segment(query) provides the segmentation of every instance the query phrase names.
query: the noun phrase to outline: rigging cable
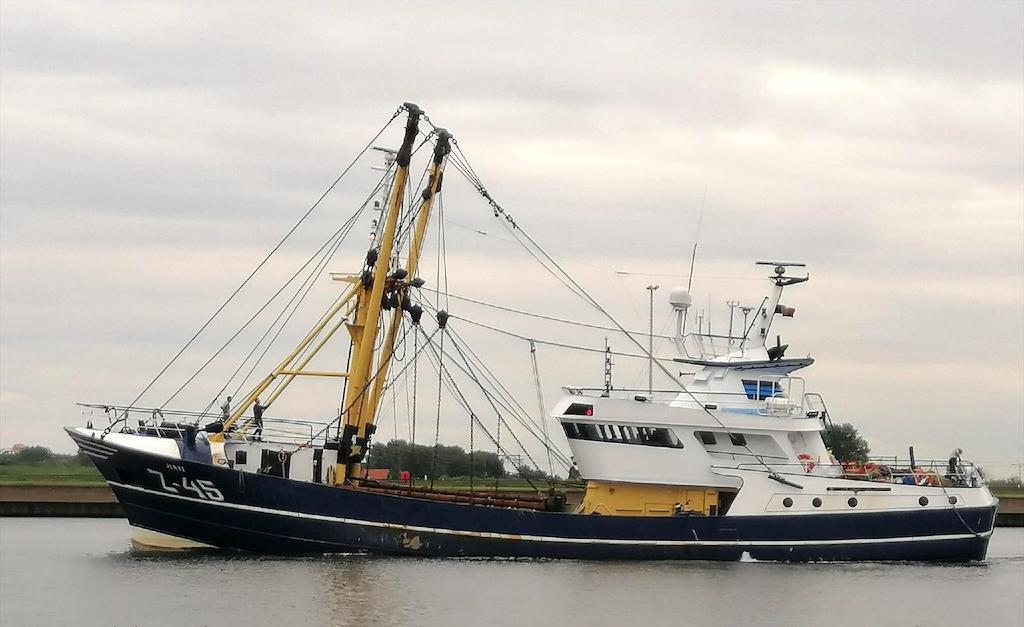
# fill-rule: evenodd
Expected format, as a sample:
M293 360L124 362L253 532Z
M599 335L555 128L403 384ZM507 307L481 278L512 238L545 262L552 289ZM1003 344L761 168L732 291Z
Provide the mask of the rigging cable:
M413 395L411 431L409 454L409 466L411 472L415 458L416 424L418 400L417 392L418 388L418 378L419 334L421 330L417 324L414 331L414 357L412 361L414 363L413 372ZM413 476L410 471L410 485L412 485Z
M372 376L367 379L367 383L351 402L339 409L338 416L329 422L319 431L306 440L292 451L293 452L310 445L323 434L328 433L330 428L334 426L336 422L340 424L346 414L362 397L370 387L370 383L374 382L383 369L383 362L377 369ZM408 331L399 338L399 343L405 343ZM244 430L248 425L248 420L238 431ZM392 350L392 355L397 349L397 344ZM411 362L407 362L403 369L407 368Z
M479 378L470 366L468 361L457 344L453 343L459 356L466 364L465 369L457 361L456 364L460 370L470 378L478 387L496 414L501 415L501 413L496 406L492 395L481 382ZM520 447L534 465L539 469L539 466L533 459L521 442L513 435ZM513 411L508 412L516 417L517 421L529 432L530 430ZM505 424L509 428L511 434L511 429L506 420Z
M462 393L448 369L444 367L443 371L448 376L445 385L467 413L474 419L484 432L498 447L499 457L502 450L499 439L491 437L482 423L473 411L468 401ZM500 425L504 423L510 434L519 446L525 455L536 465L529 453L512 431L504 420L499 412L495 408L498 418L499 430ZM437 367L430 358L439 359L437 351L432 342L428 341L428 345L432 352L428 354L428 360L433 366ZM539 491L536 486L529 478L523 477L535 490ZM505 458L511 458L511 456L506 450ZM442 368L438 368L440 373Z
M550 442L545 413L545 408L537 360L535 343L531 340L530 345L530 354L539 410L538 418L543 428L543 434L546 442ZM546 447L547 458L549 469L549 475L554 476L550 447Z
M524 230L516 222L490 194L483 185L478 176L466 177L493 209L493 214L512 236L516 238L524 249L550 274L583 300L599 311L621 332L634 343L674 382L710 417L722 427L727 428L682 382L682 381L651 355L637 338L630 333L605 309L569 274ZM779 474L766 463L762 456L755 454L748 446L744 445L745 449L767 469L772 479L784 481ZM456 168L466 176L465 171ZM543 256L543 261L538 255Z
M448 293L448 297L454 299L520 315L581 327L607 331L619 332L618 328L614 327L578 321L545 314L541 314L511 307ZM675 336L660 334L654 334L654 338L665 339L675 339ZM647 336L650 332L642 331L627 331L631 333L642 336ZM420 289L433 292L437 290L424 286Z
M533 420L531 416L519 405L519 409L523 412L522 416L506 403L499 399L484 385L474 370L471 363L454 338L452 343L461 359L465 363L465 367L456 360L455 365L476 384L494 411L500 415L500 411L495 405L495 400L511 415L515 418L523 428L541 442L550 455L553 449L549 439L538 436L537 431L541 429ZM539 469L539 465L525 449L521 441L513 433L513 436L535 467ZM569 463L560 452L554 449L554 451L562 464L568 467ZM506 421L506 426L512 431ZM465 349L470 350L467 344ZM449 333L453 332L449 328Z
M326 267L330 262L373 196L383 183L386 172L375 189L363 204L335 233L331 238L336 240L330 250L321 257L321 261L317 264L274 320L225 383L207 409L212 407L260 346L289 309L291 309L250 369L235 390L232 396L237 396L267 353L308 295L315 283L315 279Z
M533 420L531 415L493 372L488 367L484 361L475 353L467 341L459 335L455 328L449 328L449 334L455 339L462 343L462 346L472 359L466 361L476 366L485 381L494 388L499 403L511 414L515 416L518 422L547 448L553 451L559 462L567 466L571 466L571 462L549 439L545 441L537 436L537 431L543 430ZM455 348L459 348L457 342Z
M430 478L430 488L433 489L436 472L437 457L439 442L439 431L442 402L442 378L444 369L443 358L444 353L443 349L445 333L442 326L439 342L440 346L440 350L438 374L438 391L437 408L435 428L435 440L433 450Z
M327 244L326 242L322 247L301 266L249 319L200 366L159 408L163 409L168 404L181 392L211 363L247 328L267 309L270 305L302 272L319 254Z
M127 407L132 407L156 382L192 344L266 263L320 204L372 145L386 130L401 112L403 108L398 108L387 122L346 167L273 248L256 266L242 282L216 310L210 317L162 368L157 374L142 390ZM127 419L129 410L125 410L121 420ZM113 423L104 430L107 434L112 427Z
M518 333L469 319L463 316L452 314L450 318L461 320L475 326L506 335L527 342L533 341L539 344L587 352L591 352L605 354L606 350L602 349L537 338L531 338ZM627 353L619 351L612 351L611 354L618 356L636 358L649 359L649 355L644 355L633 353ZM661 361L666 359L654 357L656 361Z
M553 450L560 463L567 466L571 465L566 456L557 449L550 440L543 439L537 434L543 428L535 422L530 414L492 371L487 366L455 328L450 327L446 330L452 338L453 344L471 370L474 364L487 383L493 387L496 399L508 413L515 417L516 421L542 444L546 449ZM471 372L467 372L459 363L455 362L458 367L469 376L476 377ZM462 352L463 348L474 360L470 361ZM529 338L516 336L518 338L529 342ZM485 395L491 394L485 389L481 388Z
M389 177L394 176L390 164L373 189L367 196L356 212L339 228L328 242L336 236L338 239L311 272L304 283L298 289L250 352L231 376L207 409L212 406L263 341L281 318L301 291L301 296L269 342L236 389L233 396L237 395L259 365L315 284L315 279L327 266L375 195L388 185ZM296 358L299 359L311 349L308 345L305 350ZM270 394L275 393L283 383L278 383ZM413 154L423 146L422 142ZM337 298L332 305L337 303Z

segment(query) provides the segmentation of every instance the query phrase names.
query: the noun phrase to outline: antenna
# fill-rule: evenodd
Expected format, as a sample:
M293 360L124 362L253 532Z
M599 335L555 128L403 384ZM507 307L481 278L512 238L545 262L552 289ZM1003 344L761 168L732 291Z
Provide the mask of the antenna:
M809 278L809 273L802 277L785 277L788 268L794 267L799 268L807 267L805 263L797 262L771 261L755 261L755 265L766 266L774 266L774 276L770 277L773 282L778 286L782 287L799 283L806 282Z
M754 308L751 306L741 306L740 308L743 314L743 320L744 318L743 326L745 330L744 337L744 341L746 338L746 331L749 331L748 321L749 315Z
M653 370L654 366L653 343L653 322L654 294L655 290L659 289L659 285L649 285L645 288L649 291L650 297L649 339L649 348L648 352L649 360L649 396L653 401Z
M701 206L699 214L694 244L692 251L687 288L688 293L692 288L692 281L695 265L695 261L699 240L704 212L706 199L707 190L705 186L704 194L702 196Z
M374 201L373 206L373 216L371 220L371 228L369 236L371 248L375 245L380 224L380 220L384 212L384 208L388 201L393 180L394 174L392 170L397 159L398 151L394 149L377 146L373 146L371 149L383 153L384 162L384 166L371 166L371 170L383 172L387 173L392 172L391 176L387 182L381 189L381 198Z
M372 150L378 151L384 153L384 167L378 166L371 166L371 169L379 171L386 171L397 160L398 150L385 147L373 146Z
M730 310L728 337L729 345L732 346L733 334L733 324L735 313L735 309L740 305L739 301L732 300L728 300L726 303Z
M605 336L604 378L604 392L602 396L609 397L613 388L612 381L612 368L613 364L609 341Z

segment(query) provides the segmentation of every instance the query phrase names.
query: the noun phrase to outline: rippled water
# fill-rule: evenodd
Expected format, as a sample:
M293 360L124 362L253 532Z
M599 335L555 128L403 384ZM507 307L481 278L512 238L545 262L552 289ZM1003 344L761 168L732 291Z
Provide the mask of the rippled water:
M536 625L559 624L604 625L849 625L1024 625L1024 529L996 529L987 563L963 566L904 564L811 564L672 562L641 563L522 560L449 560L352 555L309 558L273 558L215 554L144 554L128 549L128 526L122 519L0 519L0 622L5 627L20 625L288 625Z

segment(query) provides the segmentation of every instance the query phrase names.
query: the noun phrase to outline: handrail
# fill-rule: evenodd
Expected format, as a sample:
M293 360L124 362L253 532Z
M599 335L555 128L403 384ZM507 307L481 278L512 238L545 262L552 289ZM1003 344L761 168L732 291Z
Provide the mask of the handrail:
M79 406L108 411L146 413L152 419L154 415L163 418L170 416L181 417L201 417L219 418L223 415L218 412L199 412L186 410L164 409L151 407L129 406L93 403L75 403ZM264 421L288 422L298 424L307 424L326 425L335 421L323 421L311 419L279 418L266 417Z
M108 429L120 422L125 423L120 432L131 433L152 431L158 434L164 433L175 434L180 437L184 437L185 431L182 424L172 420L193 418L196 425L203 417L218 420L223 416L219 413L132 406L94 403L75 403L81 407L104 410L110 421ZM312 441L315 434L334 421L270 417L263 417L264 427L261 434L262 441L292 444ZM231 434L233 440L256 441L251 435L236 429ZM302 427L302 433L296 433L294 429L286 429L281 426ZM129 418L133 414L138 421L138 425L129 424ZM254 420L252 416L245 416L250 421Z
M782 418L805 417L803 400L805 396L802 391L794 396L785 393L777 392L758 398L751 398L742 392L708 391L701 390L688 393L678 390L654 390L654 397L649 397L647 388L614 388L609 396L605 396L605 388L598 387L566 385L561 387L567 394L592 398L614 398L622 400L629 400L629 395L634 393L643 397L648 402L667 405L677 402L680 395L685 395L684 401L706 405L711 404L719 405L718 409L727 408L740 408L754 410L761 416ZM791 400L792 406L784 413L769 411L766 407L767 398L785 398ZM797 380L803 383L803 378L786 376L772 383L777 383L783 379Z
M585 392L604 392L606 388L600 387L565 385L562 389ZM741 397L746 398L745 394L741 392L699 391L694 391L693 395L724 395ZM648 388L631 388L615 387L610 391L615 392L642 392L646 393L650 391ZM675 395L686 394L685 391L677 389L656 389L652 391L656 394L673 394Z
M876 464L875 468L867 469L863 463L854 467L850 461L845 464L831 463L769 463L772 470L784 474L800 476L822 476L877 483L906 484L905 478L912 478L915 485L944 486L943 480L948 480L953 487L980 487L984 484L973 462L961 461L953 471L949 473L948 460L917 460L917 465L913 468L896 468L883 464ZM741 462L735 466L736 469L766 472L763 463ZM866 464L874 464L869 460Z

